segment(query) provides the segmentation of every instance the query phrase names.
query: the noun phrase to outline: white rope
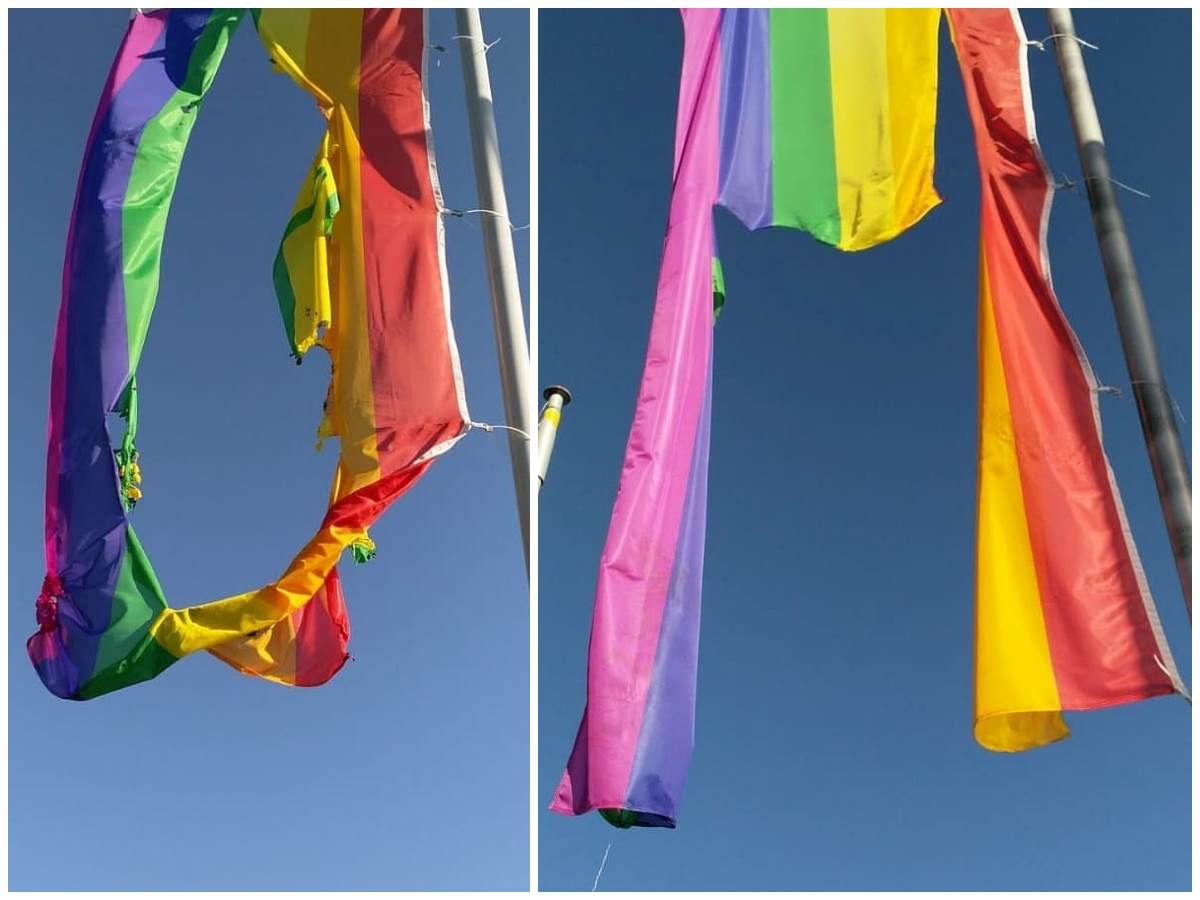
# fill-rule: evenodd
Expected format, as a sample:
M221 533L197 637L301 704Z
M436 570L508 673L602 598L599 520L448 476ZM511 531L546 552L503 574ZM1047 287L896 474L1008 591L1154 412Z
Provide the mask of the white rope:
M1132 380L1130 385L1146 385L1157 389L1163 393L1172 405L1175 413L1185 426L1187 421L1179 404L1162 383L1156 381L1144 380Z
M1146 199L1151 199L1151 195L1110 177L1104 176L1087 176L1083 178L1084 181L1101 180L1105 180L1114 185L1122 189ZM1055 189L1073 191L1077 186L1076 182L1066 176L1062 176L1062 180L1056 181L1054 185Z
M1095 50L1099 50L1099 47L1076 36L1063 33L1054 33L1044 37L1039 40L1026 40L1026 45L1035 47L1041 51L1045 52L1045 42L1061 38L1069 38L1074 40L1082 46Z
M514 225L508 216L495 210L485 209L470 209L462 210L447 207L440 210L441 213L453 216L457 218L462 218L470 214L482 214L491 215L505 220L509 228L514 232L524 231L530 228L529 224L518 226Z
M1145 192L1141 191L1110 177L1100 176L1089 176L1084 179L1085 181L1094 180L1106 180L1118 187L1147 199L1151 199L1151 195Z
M606 847L600 866L595 876L593 885L592 892L596 892L600 878L604 870L607 859L612 846L611 840Z
M477 428L489 433L493 432L496 429L508 430L520 435L527 441L531 440L530 434L521 429L512 426L469 421L468 426L472 429Z
M1190 693L1182 683L1177 674L1166 667L1156 653L1152 658L1161 671L1168 677L1177 692L1181 694L1191 706L1192 700Z
M481 41L483 39L468 35L455 35L450 39L455 40L476 40ZM486 53L493 47L500 42L501 38L496 38L495 40L489 43L485 42L483 44L483 52Z

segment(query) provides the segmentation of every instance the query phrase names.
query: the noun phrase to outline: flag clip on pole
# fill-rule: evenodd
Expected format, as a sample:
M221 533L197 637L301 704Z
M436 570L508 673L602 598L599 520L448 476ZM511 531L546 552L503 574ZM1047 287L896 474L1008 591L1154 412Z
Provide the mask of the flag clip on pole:
M1190 475L1158 356L1124 221L1119 208L1097 112L1069 8L1052 8L1047 11L1059 68L1070 113L1100 251L1157 490L1189 616L1191 612L1191 504Z
M527 572L529 568L530 538L530 446L531 422L528 385L529 352L498 143L490 81L479 9L456 9L466 102L480 206L486 214L480 216L487 267L500 371L515 489Z
M571 402L572 397L568 389L559 385L551 385L543 391L544 405L541 414L538 431L538 488L539 494L547 473L563 408Z

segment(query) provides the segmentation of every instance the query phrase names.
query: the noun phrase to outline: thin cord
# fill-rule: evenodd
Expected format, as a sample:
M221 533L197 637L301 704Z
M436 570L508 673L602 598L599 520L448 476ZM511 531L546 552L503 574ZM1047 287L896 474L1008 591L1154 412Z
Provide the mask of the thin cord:
M485 214L494 216L498 218L506 220L509 228L514 232L527 230L531 227L529 224L518 226L514 225L508 216L497 211L486 209L469 209L463 210L451 208L443 208L441 212L458 218L462 218L469 214Z
M1179 404L1171 394L1160 382L1145 380L1132 380L1130 385L1147 385L1156 388L1164 394L1170 402L1176 414L1185 426L1187 421Z
M519 434L527 440L531 440L531 436L523 430L512 426L496 424L483 423L471 421L467 423L471 429L478 428L489 433L497 429L507 430Z
M1074 40L1082 46L1095 50L1099 50L1099 47L1080 38L1076 35L1070 35L1063 33L1054 33L1044 37L1039 40L1027 40L1025 45L1036 47L1038 50L1045 51L1045 42L1048 41L1066 37Z
M600 865L595 877L592 889L592 893L597 891L600 878L604 870L607 859L613 843L610 841L606 848Z
M1151 195L1145 192L1141 191L1110 177L1102 176L1089 176L1084 178L1085 181L1096 180L1106 180L1118 187L1147 199L1151 199Z
M1181 694L1191 706L1192 700L1190 693L1178 678L1178 676L1166 667L1156 653L1152 657L1155 663L1168 678L1177 692Z
M1085 176L1082 181L1105 180L1122 189L1147 199L1151 199L1151 195L1110 177L1104 176ZM1073 191L1078 186L1076 182L1064 175L1060 180L1055 182L1054 187L1059 190L1064 190Z
M500 42L501 38L498 38L489 43L485 42L483 44L483 52L485 53ZM455 40L481 40L483 39L467 35L455 35L450 39Z

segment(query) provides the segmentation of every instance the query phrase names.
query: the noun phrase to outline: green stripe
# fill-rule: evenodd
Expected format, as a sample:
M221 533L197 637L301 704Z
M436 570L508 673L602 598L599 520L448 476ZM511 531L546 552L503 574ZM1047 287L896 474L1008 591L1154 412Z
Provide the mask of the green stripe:
M631 810L611 808L604 808L597 810L600 814L607 822L615 827L625 829L633 827L637 822L637 813Z
M821 240L836 245L841 239L841 226L838 201L827 9L820 8L774 9L770 11L770 67L773 169L772 173L773 225L803 228Z
M725 285L722 265L719 257L713 256L712 263L713 295L714 301L714 323L721 312L725 303L726 297Z
M295 334L295 296L284 252L284 248L289 237L297 230L310 222L314 214L316 203L314 203L294 214L286 226L273 266L273 283L289 347L297 362L301 359Z
M94 671L102 671L120 660L131 652L149 627L152 620L166 605L162 592L143 550L131 528L126 528L126 549L122 557L110 622L100 639Z
M152 678L176 660L149 635L149 626L166 606L164 594L146 555L132 528L127 526L125 552L122 559L110 623L101 638L94 670L96 674L78 692L79 699L87 699Z
M158 293L163 234L183 155L197 115L199 102L210 87L232 34L245 10L213 10L192 54L183 83L144 128L133 163L122 212L122 230L124 287L130 373L136 370Z

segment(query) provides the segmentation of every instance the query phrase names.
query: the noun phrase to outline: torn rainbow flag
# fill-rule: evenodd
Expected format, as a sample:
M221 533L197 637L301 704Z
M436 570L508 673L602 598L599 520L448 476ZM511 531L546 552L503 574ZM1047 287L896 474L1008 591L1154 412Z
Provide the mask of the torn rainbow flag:
M158 10L134 15L106 85L87 146L70 231L52 373L46 511L46 578L37 606L39 629L28 641L29 656L46 687L61 698L88 699L152 677L188 653L207 649L243 672L292 685L320 684L345 662L349 627L335 564L348 546L363 558L374 551L366 530L379 515L465 433L469 421L449 315L439 198L424 91L425 17L423 9L254 10L260 36L279 66L315 96L330 121L328 133L301 194L312 200L314 228L288 227L274 274L289 341L297 355L317 342L329 352L334 369L321 434L338 436L341 449L329 506L318 529L277 581L243 594L183 609L171 608L129 523L131 507L141 495L135 436L137 415L135 373L157 293L163 231L181 159L200 105L243 10ZM119 450L112 448L104 417L115 411L125 415L130 425Z

